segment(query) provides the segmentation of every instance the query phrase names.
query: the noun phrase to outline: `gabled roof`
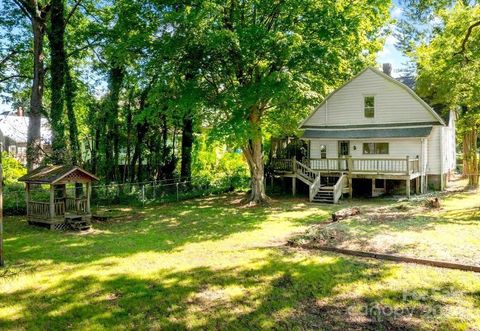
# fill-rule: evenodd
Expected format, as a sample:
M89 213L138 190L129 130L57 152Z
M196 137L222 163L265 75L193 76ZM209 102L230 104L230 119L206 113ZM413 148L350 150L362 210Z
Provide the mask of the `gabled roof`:
M51 165L49 166L42 166L19 178L18 180L23 182L39 184L55 184L70 176L74 174L78 176L82 176L86 180L90 181L99 180L96 176L77 166L67 165ZM73 183L76 179L72 179Z
M302 129L305 123L314 115L316 111L328 101L335 93L343 88L358 77L368 70L370 70L391 82L402 88L406 91L413 97L429 112L434 116L434 118L438 120L439 124L446 125L442 118L422 99L411 89L407 86L399 81L388 75L373 67L366 67L361 71L341 86L327 96L302 123L301 123L299 128Z

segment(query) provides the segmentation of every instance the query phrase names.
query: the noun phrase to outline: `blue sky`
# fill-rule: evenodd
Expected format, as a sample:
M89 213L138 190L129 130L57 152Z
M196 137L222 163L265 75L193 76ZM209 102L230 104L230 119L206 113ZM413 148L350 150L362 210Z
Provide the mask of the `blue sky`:
M377 62L380 67L384 63L391 63L393 66L393 71L392 75L397 78L399 75L398 69L399 71L409 59L402 54L395 46L397 39L391 34L386 37L384 48L377 55ZM395 2L391 10L391 15L393 19L397 19L401 18L403 11L401 7Z

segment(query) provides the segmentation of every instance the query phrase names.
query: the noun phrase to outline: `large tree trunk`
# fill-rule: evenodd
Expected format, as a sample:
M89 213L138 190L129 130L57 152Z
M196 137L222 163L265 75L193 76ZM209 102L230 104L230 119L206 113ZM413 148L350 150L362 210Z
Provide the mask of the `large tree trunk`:
M65 24L64 13L64 5L63 0L51 0L50 28L48 34L51 62L51 79L50 83L51 87L51 93L50 120L52 131L52 161L55 163L64 163L68 158L66 154L65 134L64 113L64 96L66 60L64 45Z
M268 202L268 198L265 191L263 152L262 140L261 123L261 116L260 111L255 107L251 112L249 119L250 124L252 128L252 136L244 147L243 152L248 164L251 176L251 189L246 201L254 204L262 204Z
M34 68L33 73L32 92L30 101L29 124L27 138L27 167L30 172L39 165L41 157L41 118L43 103L44 79L44 59L43 46L45 29L43 20L32 15L33 47Z
M468 186L472 188L478 188L479 184L479 171L477 151L477 141L478 135L477 128L476 127L468 129L464 132L463 145L464 174L468 177Z
M190 181L191 177L192 150L194 138L193 135L193 122L192 117L188 115L183 118L182 134L181 157L181 177L183 180Z
M107 105L107 120L105 140L104 139L105 147L105 165L107 182L118 179L119 144L118 106L121 87L123 82L124 74L124 70L120 67L114 66L110 69L109 82L109 86L110 92Z
M76 165L81 161L80 146L78 138L78 129L75 111L74 110L74 84L73 79L71 76L70 70L67 59L65 59L65 97L67 113L69 128L69 140L71 152L71 160L72 164Z

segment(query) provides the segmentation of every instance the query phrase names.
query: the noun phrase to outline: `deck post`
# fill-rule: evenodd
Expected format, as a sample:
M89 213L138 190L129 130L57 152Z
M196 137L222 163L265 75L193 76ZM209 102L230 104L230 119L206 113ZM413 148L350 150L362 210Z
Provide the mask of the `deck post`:
M352 176L353 166L353 162L351 156L347 156L347 164L348 176L349 194L349 199L352 199L353 197L353 181Z
M415 182L416 185L415 192L417 195L420 193L420 177L416 177Z
M52 219L53 220L55 216L55 209L54 192L54 184L50 185L50 205L49 203L50 211L50 219Z
M296 176L292 177L292 195L295 196L296 194Z
M409 177L410 173L410 164L409 160L410 158L407 154L406 159L406 173Z
M295 175L296 171L296 167L297 169L296 164L296 158L295 155L292 159L292 171Z
M406 196L409 200L410 198L410 178L406 179Z
M30 211L29 206L31 198L30 188L30 184L28 183L26 183L26 188L25 186L26 192L26 207L27 219L29 219Z
M90 197L92 194L92 184L89 182L86 183L87 187L87 214L90 214Z

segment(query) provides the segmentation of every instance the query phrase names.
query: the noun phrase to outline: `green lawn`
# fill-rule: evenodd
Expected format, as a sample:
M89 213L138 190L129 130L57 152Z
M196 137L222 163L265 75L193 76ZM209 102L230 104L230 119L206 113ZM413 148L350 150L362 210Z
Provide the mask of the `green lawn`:
M334 224L310 228L307 238L312 236L319 244L342 248L392 254L473 265L480 265L480 195L472 192L452 194L441 200L442 207L438 209L425 208L424 199L413 199L408 202L392 203L385 205L385 200L380 200L378 205L367 205L361 206L361 214Z
M124 211L126 217L95 225L91 233L83 234L52 232L28 226L22 218L9 217L5 220L7 273L0 281L0 329L163 329L364 329L480 329L480 274L404 264L389 263L285 247L287 239L328 218L332 210L349 205L333 206L307 204L304 199L278 199L268 208L241 208L238 195L230 195ZM480 203L478 195L465 198L476 209ZM377 205L378 201L353 201L365 207ZM462 222L476 223L476 217L466 213Z

